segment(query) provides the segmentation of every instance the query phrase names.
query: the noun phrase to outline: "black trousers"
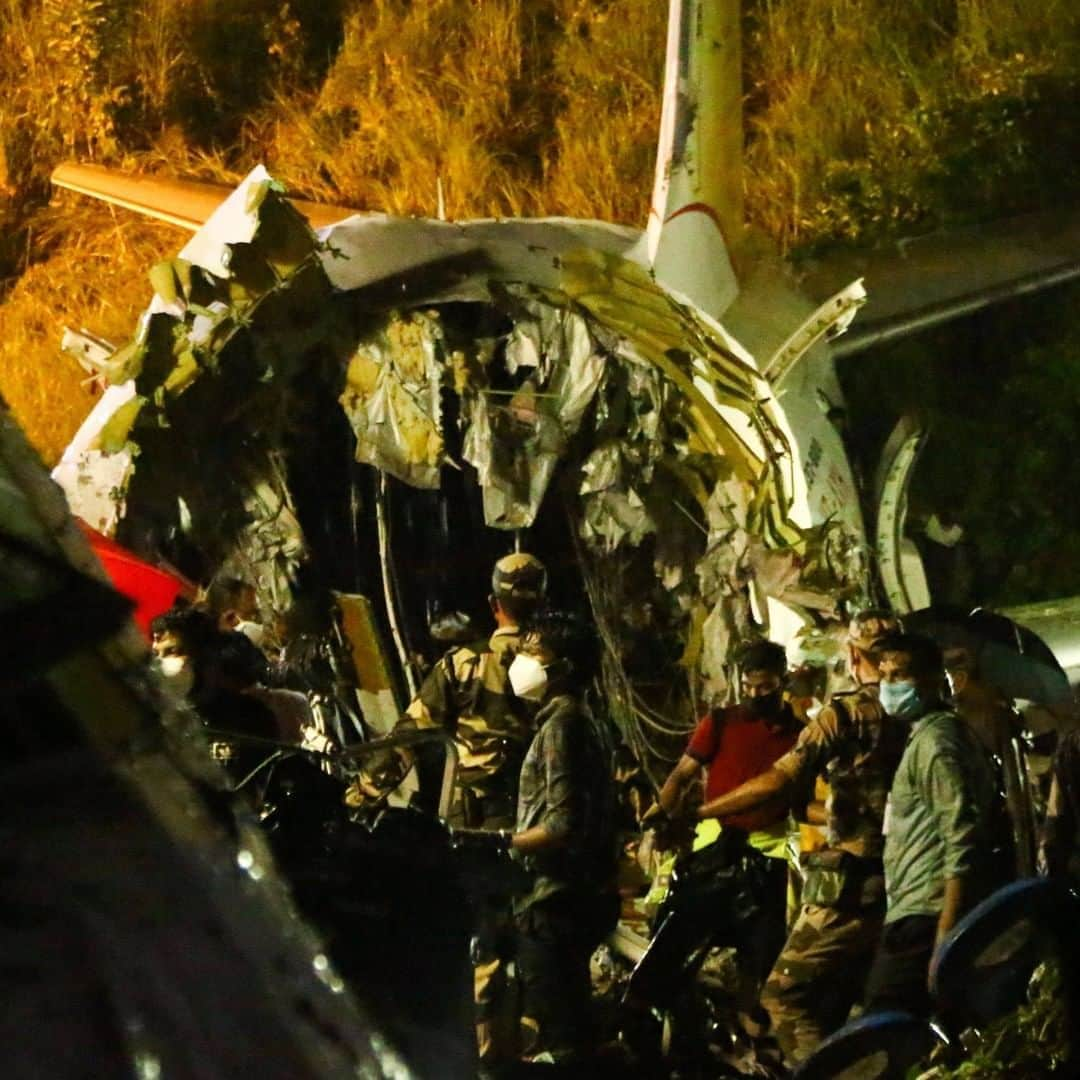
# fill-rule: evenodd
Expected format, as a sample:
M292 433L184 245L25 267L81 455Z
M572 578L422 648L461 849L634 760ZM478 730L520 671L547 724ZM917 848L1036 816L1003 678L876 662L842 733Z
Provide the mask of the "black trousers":
M565 890L531 906L517 917L517 967L522 999L522 1039L525 1056L531 1056L546 1050L561 1054L573 1053L588 1045L591 1030L589 961L592 953L614 927L618 913L618 898L614 893L586 894Z
M928 972L935 945L938 919L934 916L913 915L885 925L866 985L865 1008L868 1013L895 1010L905 1011L919 1016L930 1015L931 1002L927 986Z
M740 966L746 979L753 985L751 1000L755 1002L787 940L787 902L788 868L786 859L768 858L767 863L767 880L764 895L760 897L761 910L754 933L746 940L739 943Z

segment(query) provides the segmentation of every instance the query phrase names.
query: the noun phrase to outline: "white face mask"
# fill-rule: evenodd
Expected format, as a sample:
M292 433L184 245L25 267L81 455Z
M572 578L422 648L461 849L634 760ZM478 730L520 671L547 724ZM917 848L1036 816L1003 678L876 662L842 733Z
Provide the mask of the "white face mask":
M234 628L236 632L244 634L252 643L258 647L262 646L265 636L265 627L259 623L245 620L237 623Z
M172 655L160 658L159 663L159 667L163 676L170 679L176 677L183 671L186 666L186 659L181 656Z
M161 658L158 662L159 671L166 682L171 692L179 697L186 697L191 691L194 681L194 676L186 658L182 656L169 656Z
M534 657L524 654L518 654L512 662L508 671L508 677L514 694L523 700L538 701L544 696L548 680L546 668Z

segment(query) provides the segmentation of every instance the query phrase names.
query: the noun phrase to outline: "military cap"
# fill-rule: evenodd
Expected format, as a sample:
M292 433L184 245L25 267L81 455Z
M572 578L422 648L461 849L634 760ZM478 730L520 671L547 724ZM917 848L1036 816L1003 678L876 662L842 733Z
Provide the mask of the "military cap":
M876 642L886 634L898 632L902 629L900 619L891 613L882 609L871 608L857 613L850 622L848 633L848 642L864 652L872 650Z
M546 589L546 570L543 565L536 557L526 553L515 553L503 557L495 565L492 577L492 587L495 597L510 597L524 599L539 599L544 596Z

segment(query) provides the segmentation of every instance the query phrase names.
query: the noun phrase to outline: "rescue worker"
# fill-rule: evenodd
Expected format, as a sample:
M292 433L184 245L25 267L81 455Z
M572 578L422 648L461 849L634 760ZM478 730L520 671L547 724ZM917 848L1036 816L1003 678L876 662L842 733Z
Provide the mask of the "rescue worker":
M546 593L546 570L536 557L522 552L501 558L494 566L489 604L497 627L488 641L452 648L436 663L393 731L394 735L412 729L441 728L453 736L458 758L456 785L449 821L452 826L503 828L513 825L519 768L532 735L532 707L515 696L509 687L507 673L520 645L523 627ZM370 769L355 785L350 802L358 806L367 799L384 797L399 785L415 761L412 752L398 751L394 757Z
M192 659L195 676L195 685L191 700L204 723L213 731L211 753L223 763L235 782L239 783L272 754L274 748L259 742L246 742L243 738L231 740L230 735L251 736L258 740L276 741L279 736L278 723L272 706L248 693L266 673L266 659L249 638L238 631L217 632ZM258 801L253 789L250 794Z
M996 821L992 834L995 883L1004 884L1015 878L1033 876L1036 868L1036 829L1028 784L1026 758L1020 738L1020 719L1011 702L986 674L975 650L967 647L946 647L944 653L946 676L951 689L952 703L957 713L979 739L993 763L997 794L994 810Z
M158 671L176 700L186 700L195 689L196 677L194 658L206 653L218 638L213 618L199 609L185 605L175 607L155 618L151 623L152 649Z
M926 1016L931 1009L927 978L935 952L960 918L987 891L994 787L992 767L985 750L970 728L942 702L944 667L940 648L929 637L889 634L878 643L881 705L892 715L905 719L911 729L890 790L883 851L887 898L885 923L866 986L866 1011L900 1010Z
M266 631L260 617L257 591L252 583L236 577L224 577L214 580L207 593L207 604L217 621L218 629L224 632L235 631L242 633L261 649L266 643Z
M489 641L453 648L436 663L393 733L414 729L440 728L452 735L458 756L457 779L449 817L450 826L499 830L514 827L519 772L534 731L532 717L535 707L512 693L507 675L522 641L522 627L537 609L546 592L546 570L539 560L526 552L504 556L494 566L489 604L497 626ZM507 1004L506 967L499 938L509 930L509 913L479 912L474 955L478 1048L481 1064L489 1067L512 1057L516 1048L512 1011ZM399 751L360 776L345 798L353 807L385 797L405 778L415 759L409 751Z
M524 1056L565 1062L579 1057L589 1044L590 954L615 925L619 906L615 885L616 850L614 789L609 758L583 695L596 667L596 635L580 620L556 611L539 616L509 670L515 692L538 703L537 732L525 757L521 773L516 826L508 844L533 874L531 890L514 901L518 935L516 958L522 990L522 1039Z
M859 1000L885 915L882 828L887 798L909 728L905 720L887 716L878 699L877 641L899 625L889 613L871 608L853 617L847 635L848 669L857 689L834 696L802 730L793 748L764 772L699 808L698 815L726 820L809 788L816 777L829 784L825 805L826 845L804 857L806 872L800 912L766 982L760 1001L770 1016L775 1036L790 1066L803 1061L829 1033L843 1023L852 1005Z
M783 647L770 641L756 641L747 646L740 655L741 701L736 705L710 711L698 724L685 751L663 785L658 797L659 809L673 819L692 816L685 804L690 790L705 770L705 799L707 805L769 767L792 747L801 725L782 693L788 663ZM782 797L729 816L725 824L748 831L750 844L767 856L774 875L760 931L741 956L750 1000L756 999L758 991L784 941L787 876L788 799ZM718 836L715 821L698 827L696 848ZM698 820L719 816L699 813Z

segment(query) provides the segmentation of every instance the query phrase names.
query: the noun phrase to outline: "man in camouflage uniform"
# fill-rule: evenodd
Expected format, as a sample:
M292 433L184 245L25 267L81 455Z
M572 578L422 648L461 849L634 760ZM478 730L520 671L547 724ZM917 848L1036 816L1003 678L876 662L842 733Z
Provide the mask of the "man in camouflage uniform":
M510 829L514 827L519 773L534 732L533 707L512 695L507 672L522 642L522 626L536 610L546 594L546 570L540 561L528 553L515 553L498 560L493 571L490 605L497 627L489 640L451 649L436 664L393 732L440 727L452 735L458 755L458 768L449 824L489 830ZM509 912L479 911L473 952L479 1057L487 1065L511 1057L514 1023L507 1004L506 963L500 953L501 921L509 925ZM362 775L346 797L353 806L384 797L400 784L414 762L412 752L402 751Z
M441 728L453 736L458 758L458 768L449 824L494 829L513 826L520 765L533 734L530 706L513 696L506 675L521 642L521 626L537 608L546 591L546 570L533 555L519 553L506 556L495 565L489 602L497 626L490 640L452 648L435 665L392 733L398 734L411 729ZM415 761L411 751L398 751L393 758L369 769L357 783L350 801L355 805L387 795L399 785Z
M842 1024L852 1004L861 998L863 982L873 957L885 915L882 830L886 800L909 733L907 721L887 715L878 700L879 676L874 644L899 624L886 612L870 610L857 615L848 629L848 666L857 688L852 692L836 695L802 731L794 747L763 773L701 808L701 812L719 818L745 811L793 790L807 790L817 776L827 781L830 791L825 805L827 846L806 856L807 874L801 910L767 981L761 997L789 1066L803 1061L830 1032Z

